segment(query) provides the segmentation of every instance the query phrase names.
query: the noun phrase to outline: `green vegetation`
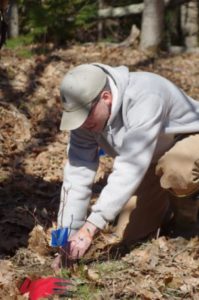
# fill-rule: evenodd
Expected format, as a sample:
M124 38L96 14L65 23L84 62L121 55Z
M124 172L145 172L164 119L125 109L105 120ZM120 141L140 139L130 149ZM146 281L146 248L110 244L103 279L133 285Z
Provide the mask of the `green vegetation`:
M95 283L88 282L85 269L85 264L81 263L77 266L76 272L74 272L78 274L78 277L73 279L74 282L77 287L77 289L75 289L75 297L77 297L77 299L86 300L92 300L94 299L93 296L96 295L96 297L99 292L100 294L100 290L98 287L97 288ZM71 279L71 269L63 268L61 270L61 277L65 279Z
M25 58L30 58L33 54L33 52L27 47L26 46L30 45L33 41L33 37L34 36L30 35L22 36L20 36L16 38L12 39L8 39L6 42L5 48L9 49L14 50L15 54L20 57Z
M33 41L33 36L31 35L24 35L13 39L8 39L6 42L6 48L11 49L15 49L23 46L30 45Z
M89 29L96 25L97 15L97 3L90 0L68 0L70 1L61 0L29 1L21 0L19 7L21 19L20 27L23 34L30 33L33 37L35 41L46 42L50 40L57 43L63 43L68 39L75 38L78 34L78 30L84 31Z
M93 285L89 284L89 285L87 284L83 284L78 286L78 289L75 295L78 298L76 299L87 300L91 300L95 299L94 296L95 295L97 300L97 294L99 294L100 293L99 288L98 290L94 284Z

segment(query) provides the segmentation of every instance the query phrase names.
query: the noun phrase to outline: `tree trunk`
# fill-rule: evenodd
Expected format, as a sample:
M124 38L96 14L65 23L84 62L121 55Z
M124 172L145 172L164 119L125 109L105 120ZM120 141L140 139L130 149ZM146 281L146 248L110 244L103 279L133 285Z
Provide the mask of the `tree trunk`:
M14 38L18 37L19 33L19 29L18 12L18 7L17 0L11 0L10 3L9 11L9 15L8 34L10 38Z
M155 54L158 50L162 40L164 21L164 6L165 8L164 0L144 0L144 9L142 17L141 37L140 48L144 51L148 52L150 54Z
M192 0L192 1L186 4L187 5L182 5L181 10L181 26L184 37L185 46L188 48L193 48L198 46L199 30L199 1L197 0Z
M7 36L7 30L8 28L6 20L7 19L6 16L7 11L8 7L8 0L0 0L0 50L3 45L4 44L5 44Z
M100 19L98 22L98 40L100 41L103 37L103 33L104 21ZM102 0L98 0L98 4L99 10L102 9L103 9L104 3L104 1Z
M8 6L8 2L10 1L7 0L1 0L0 3L0 8L4 13L5 11L6 10Z

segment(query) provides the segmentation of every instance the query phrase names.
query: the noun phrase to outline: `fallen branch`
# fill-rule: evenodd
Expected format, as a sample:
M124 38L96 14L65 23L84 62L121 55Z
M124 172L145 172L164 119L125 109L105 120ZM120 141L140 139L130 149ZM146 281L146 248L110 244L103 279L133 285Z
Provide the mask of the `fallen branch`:
M108 7L103 9L99 9L98 12L98 17L103 19L108 18L117 18L130 15L133 14L140 14L143 12L144 8L144 3L140 3L142 4L134 4L121 7ZM185 4L191 1L192 0L165 0L165 5L167 9L172 9L177 6L180 5Z

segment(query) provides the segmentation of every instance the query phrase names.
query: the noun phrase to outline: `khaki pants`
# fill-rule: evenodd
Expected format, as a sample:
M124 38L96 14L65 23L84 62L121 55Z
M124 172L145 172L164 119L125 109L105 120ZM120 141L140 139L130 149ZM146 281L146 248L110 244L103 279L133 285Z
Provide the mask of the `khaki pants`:
M119 236L123 235L124 242L128 244L145 237L161 226L165 219L169 207L172 207L175 216L176 224L183 224L197 222L197 218L199 207L199 201L192 200L192 195L198 191L199 191L199 134L194 135L190 135L177 142L175 145L160 158L156 166L151 165L136 193L136 197L132 197L124 208L119 217L116 232Z

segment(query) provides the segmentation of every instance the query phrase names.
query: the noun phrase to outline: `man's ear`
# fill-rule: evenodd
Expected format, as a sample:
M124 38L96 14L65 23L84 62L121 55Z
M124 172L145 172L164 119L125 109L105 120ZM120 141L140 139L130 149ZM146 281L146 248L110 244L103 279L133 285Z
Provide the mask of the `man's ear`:
M101 99L103 99L105 103L109 104L107 105L110 106L111 106L112 102L112 95L111 91L103 91L101 95Z

